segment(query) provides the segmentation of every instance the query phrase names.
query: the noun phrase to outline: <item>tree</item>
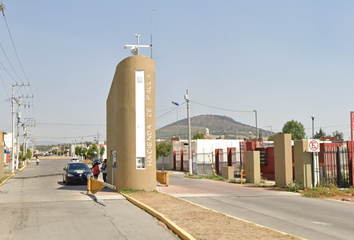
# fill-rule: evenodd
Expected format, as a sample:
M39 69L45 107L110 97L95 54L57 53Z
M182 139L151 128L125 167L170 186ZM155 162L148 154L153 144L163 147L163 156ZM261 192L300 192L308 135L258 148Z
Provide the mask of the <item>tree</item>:
M273 135L272 135L268 137L268 141L274 141L274 136L275 135ZM276 135L281 134L283 133L281 132L279 132L275 134Z
M32 158L33 155L31 149L29 149L28 147L27 152L25 156L26 159L28 159Z
M196 132L195 132L192 138L192 140L203 139L205 139L205 137L203 133L199 130Z
M314 134L314 139L319 139L323 137L326 137L326 133L321 129L323 128L320 128L318 133L317 131L315 135Z
M82 157L83 155L86 160L87 157L87 152L88 152L87 148L83 148L81 151Z
M105 148L102 146L100 149L100 156L103 156L105 152Z
M343 138L343 133L338 131L334 131L336 132L333 132L333 137L338 137L338 139L343 139L344 137Z
M96 144L92 144L94 145L88 149L87 154L87 155L91 157L92 160L96 155L97 157L98 151L98 149Z
M287 133L292 135L292 140L299 140L304 139L306 134L305 133L305 129L302 123L294 120L291 120L284 124L282 131L283 133Z
M168 143L162 142L159 144L156 143L156 160L157 160L161 157L163 157L162 167L162 171L164 171L164 157L166 157L170 155L172 151L172 143Z
M76 146L75 149L75 155L78 155L82 156L82 147L80 146Z

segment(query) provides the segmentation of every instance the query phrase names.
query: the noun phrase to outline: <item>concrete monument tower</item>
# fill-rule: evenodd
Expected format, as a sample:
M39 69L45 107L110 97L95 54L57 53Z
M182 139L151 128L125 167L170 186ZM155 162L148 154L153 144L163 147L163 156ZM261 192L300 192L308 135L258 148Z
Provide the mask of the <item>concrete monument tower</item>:
M156 162L155 109L155 62L147 56L135 55L122 60L118 65L116 70L107 100L107 161L108 165L107 178L108 182L116 186L118 191L122 188L127 188L140 189L150 191L156 189Z

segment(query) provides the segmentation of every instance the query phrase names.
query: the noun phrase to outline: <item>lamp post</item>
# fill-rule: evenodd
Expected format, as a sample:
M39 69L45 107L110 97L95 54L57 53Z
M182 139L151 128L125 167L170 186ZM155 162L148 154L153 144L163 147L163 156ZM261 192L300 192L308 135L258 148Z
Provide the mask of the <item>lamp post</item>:
M255 113L255 118L256 132L256 140L258 143L258 136L259 138L258 133L257 116L257 111L255 110L252 111Z
M192 165L191 147L191 132L190 115L190 103L189 94L189 90L186 90L186 95L184 97L187 102L187 109L188 127L188 148L189 166L189 174L191 175L193 174Z
M177 115L176 130L176 137L178 137L178 108L176 110ZM178 107L179 105L179 103L174 101L172 101L172 104L176 105Z
M313 139L315 135L314 132L314 122L315 116L313 115L311 116L312 120L312 137Z

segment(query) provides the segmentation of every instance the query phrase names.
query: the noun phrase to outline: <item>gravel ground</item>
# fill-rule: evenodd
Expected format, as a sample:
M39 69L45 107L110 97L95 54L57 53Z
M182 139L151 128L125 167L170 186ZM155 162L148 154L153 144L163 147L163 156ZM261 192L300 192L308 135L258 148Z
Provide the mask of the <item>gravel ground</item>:
M231 217L225 215L196 205L185 200L161 193L155 192L142 192L137 193L128 194L128 195L150 207L162 214L197 239L203 239L207 240L220 239L230 240L235 239L266 239L270 240L277 239L302 239L297 237L286 234L239 219Z

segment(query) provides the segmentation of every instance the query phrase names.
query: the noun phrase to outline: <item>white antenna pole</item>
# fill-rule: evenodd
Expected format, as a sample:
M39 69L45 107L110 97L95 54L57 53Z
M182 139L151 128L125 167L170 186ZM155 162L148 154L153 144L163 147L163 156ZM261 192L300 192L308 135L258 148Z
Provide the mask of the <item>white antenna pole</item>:
M153 5L153 0L152 0L152 4L151 17L151 45L150 43L151 51L151 57L150 55L151 59L153 58L152 55L152 46L153 40L152 42L153 36L153 10L154 12Z
M137 55L139 55L139 42L140 34L136 34L135 36L137 37Z

